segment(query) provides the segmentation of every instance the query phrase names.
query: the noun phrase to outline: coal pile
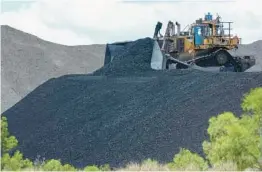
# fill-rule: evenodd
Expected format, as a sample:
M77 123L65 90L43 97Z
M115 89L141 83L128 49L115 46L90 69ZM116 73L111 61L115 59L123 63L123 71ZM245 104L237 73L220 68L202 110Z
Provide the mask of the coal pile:
M108 63L103 67L94 72L93 75L115 76L127 76L136 75L134 76L141 75L145 75L145 71L146 73L147 71L154 72L153 71L150 66L151 61L151 57L153 49L153 42L150 38L146 38L144 39L128 43L123 49L112 51L115 54L119 54L114 56L112 63Z
M207 138L206 130L208 126L208 119L212 116L228 111L232 111L237 115L241 114L240 104L243 94L255 87L262 86L262 73L215 73L203 72L190 69L184 70L154 71L150 68L151 48L153 43L151 39L145 38L128 44L129 49L115 57L113 61L92 74L86 75L68 75L49 80L41 85L10 109L3 113L8 117L10 133L16 136L19 141L18 149L22 151L26 157L33 160L39 155L47 159L56 158L80 168L92 164L100 165L108 163L113 167L123 166L130 162L139 162L148 158L154 159L163 163L172 161L174 154L178 152L180 147L187 148L194 152L202 154L202 141Z
M51 78L58 77L68 74L86 74L94 71L103 66L105 46L101 45L70 46L61 45L45 41L37 37L8 26L1 26L1 87L2 91L1 100L1 112L3 112L15 104L38 86L42 84Z

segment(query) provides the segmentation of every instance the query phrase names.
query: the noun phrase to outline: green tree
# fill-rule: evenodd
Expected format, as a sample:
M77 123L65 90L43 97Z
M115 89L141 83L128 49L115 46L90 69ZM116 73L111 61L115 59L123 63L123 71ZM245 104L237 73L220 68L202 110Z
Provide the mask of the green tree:
M56 160L52 159L48 161L43 165L42 170L47 171L76 171L76 169L72 166L68 164L62 165L60 161L61 160Z
M1 169L3 170L20 171L20 170L33 167L33 163L29 160L27 159L23 159L23 155L18 151L15 152L13 156L10 156L8 152L9 151L17 146L18 142L16 138L14 136L10 136L9 132L8 131L8 126L7 119L6 117L2 117L1 120L1 150L2 154L1 161Z
M247 113L249 112L249 113L253 114L256 119L256 123L257 122L259 126L260 144L260 167L262 171L262 87L260 87L258 88L252 89L249 93L245 95L242 105L243 110Z
M231 113L225 113L213 118L209 121L210 123L208 130L208 134L210 135L210 142L204 141L203 145L203 149L206 154L208 159L212 165L215 165L223 163L227 161L232 161L237 164L238 169L240 170L257 165L258 159L260 154L259 147L259 137L257 133L257 128L255 120L250 116L243 116L240 120ZM230 119L226 122L224 122L224 119ZM217 135L217 131L221 131L221 133Z
M18 143L17 139L13 136L10 136L9 132L8 131L8 126L7 119L6 117L2 117L1 122L1 152L4 153L5 153L16 147Z
M206 161L201 157L197 154L190 151L186 149L182 148L179 153L174 156L173 162L169 163L168 166L170 169L175 170L206 170L208 167L208 165Z
M257 88L253 89L249 92L250 93L245 94L242 104L242 109L246 112L251 112L254 116L258 117L259 120L260 118L259 122L261 122L262 116L262 87Z
M86 166L84 169L84 171L100 171L100 170L97 166L93 165L88 165L90 166Z
M249 167L257 167L259 158L261 155L261 151L259 148L260 143L259 132L259 127L261 127L262 98L262 88L255 88L257 89L252 89L249 93L245 95L243 100L242 107L244 114L239 118L235 116L230 112L226 112L216 117L212 117L209 121L208 133L209 135L209 141L203 141L203 149L205 153L207 158L212 166L221 164L225 162L232 161L236 164L239 170L243 170Z
M4 153L2 157L1 158L1 166L2 170L19 171L26 169L32 168L33 166L32 162L30 160L26 159L24 161L23 156L19 151L16 151L14 155L12 156L11 157L8 153Z

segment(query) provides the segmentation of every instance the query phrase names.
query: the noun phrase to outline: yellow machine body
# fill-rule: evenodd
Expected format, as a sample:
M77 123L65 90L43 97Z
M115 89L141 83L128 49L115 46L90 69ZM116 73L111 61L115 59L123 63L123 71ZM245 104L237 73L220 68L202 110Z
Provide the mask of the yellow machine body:
M203 44L199 45L196 45L194 39L194 32L192 32L192 28L198 25L194 23L194 24L191 25L191 36L187 35L183 36L184 35L174 35L169 37L168 39L169 39L174 43L173 47L177 47L177 44L178 40L183 40L183 49L180 49L179 53L183 56L183 54L189 54L192 56L194 56L196 52L203 50L204 50L217 47L222 48L229 50L236 48L240 43L240 39L236 36L232 37L229 32L229 35L222 34L218 35L217 32L217 20L214 20L210 21L202 21L202 24L204 24L208 25L211 30L207 36L206 34L203 40ZM225 22L228 23L233 23L231 22ZM227 28L230 29L232 28Z

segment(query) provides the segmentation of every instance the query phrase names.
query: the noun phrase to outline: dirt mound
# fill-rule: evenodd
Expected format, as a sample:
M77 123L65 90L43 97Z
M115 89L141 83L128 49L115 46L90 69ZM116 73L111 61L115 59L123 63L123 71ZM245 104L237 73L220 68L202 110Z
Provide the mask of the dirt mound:
M34 89L49 79L54 77L58 77L67 74L85 74L93 71L103 66L105 46L101 45L75 46L65 46L45 41L37 37L23 32L7 26L1 26L1 73L2 83L1 113L13 105Z
M115 57L112 62L92 74L86 75L69 75L47 81L32 92L10 109L4 113L8 117L10 133L16 136L19 141L19 148L25 156L33 160L39 155L48 159L55 158L71 164L77 167L83 167L89 164L99 165L108 163L113 167L122 166L130 162L137 162L149 158L155 159L161 162L170 162L181 146L202 154L202 141L207 138L206 130L208 125L208 119L212 116L227 111L234 111L238 116L241 112L240 104L242 96L252 88L262 86L262 73L213 73L188 70L154 71L150 67L152 40L147 37L129 44L129 49Z

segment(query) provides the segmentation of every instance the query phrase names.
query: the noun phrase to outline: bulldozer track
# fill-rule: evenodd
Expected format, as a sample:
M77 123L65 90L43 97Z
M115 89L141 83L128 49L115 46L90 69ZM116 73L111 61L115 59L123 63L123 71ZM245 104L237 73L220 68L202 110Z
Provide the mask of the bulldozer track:
M170 54L166 54L167 59L170 59L176 62L189 67L192 65L196 64L196 61L199 61L209 59L210 57L214 57L216 53L218 53L220 51L225 51L225 49L221 48L220 48L216 50L211 53L205 55L199 56L196 57L190 60L185 61L181 61L177 59L172 57ZM242 65L240 61L238 59L241 57L235 57L231 55L231 54L227 52L230 58L230 62L234 67L235 71L239 72L242 71Z
M193 58L192 60L185 61L188 62L193 62L197 60L209 57L213 56L213 55L222 50L224 49L222 48L219 49L209 54L201 56L198 56L197 58Z

